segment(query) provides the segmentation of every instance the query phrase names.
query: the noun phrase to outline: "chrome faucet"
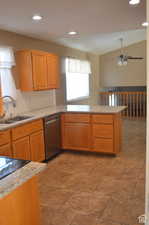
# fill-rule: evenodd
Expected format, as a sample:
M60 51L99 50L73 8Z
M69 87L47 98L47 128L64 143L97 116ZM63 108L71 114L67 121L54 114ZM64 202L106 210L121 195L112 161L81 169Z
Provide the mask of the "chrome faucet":
M4 96L0 98L2 99L9 98L11 101L7 103L12 103L13 107L16 108L16 102L14 98L10 96ZM8 110L8 104L7 106L7 110L5 111L4 111L3 115L0 116L0 119L4 119L6 115L6 111ZM11 118L12 116L12 112L10 116Z
M9 96L2 96L4 97L0 97L4 100L5 98L9 98L10 99L12 103L14 108L16 107L16 101L13 97Z

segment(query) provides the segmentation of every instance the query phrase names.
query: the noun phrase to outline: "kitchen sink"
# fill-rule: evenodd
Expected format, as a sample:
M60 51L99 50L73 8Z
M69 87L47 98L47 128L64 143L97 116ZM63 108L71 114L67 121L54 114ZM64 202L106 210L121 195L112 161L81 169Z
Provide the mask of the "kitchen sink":
M4 119L0 121L0 124L10 124L21 121L27 119L31 118L31 116L15 116L17 117L6 119L7 120Z

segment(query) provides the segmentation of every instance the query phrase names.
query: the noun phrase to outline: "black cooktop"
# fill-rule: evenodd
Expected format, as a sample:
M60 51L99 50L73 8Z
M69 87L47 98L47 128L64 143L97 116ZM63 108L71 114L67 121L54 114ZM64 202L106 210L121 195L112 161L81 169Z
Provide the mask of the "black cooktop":
M31 161L23 160L14 159L6 157L1 157L0 155L0 180L14 172L18 169L24 166L28 163Z

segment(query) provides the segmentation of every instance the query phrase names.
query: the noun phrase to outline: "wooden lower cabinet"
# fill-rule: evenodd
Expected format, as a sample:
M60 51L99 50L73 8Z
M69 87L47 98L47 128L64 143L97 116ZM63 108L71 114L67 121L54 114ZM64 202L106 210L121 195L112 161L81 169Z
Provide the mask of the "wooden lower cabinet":
M84 150L105 153L116 154L120 152L121 144L121 115L120 113L116 114L88 114L84 113L80 114L74 113L63 113L61 117L61 122L62 144L62 148L65 149L80 150Z
M3 156L12 157L11 145L9 144L5 144L7 145L0 146L0 156Z
M110 153L114 153L114 151L113 140L111 139L98 138L94 138L93 143L93 151L97 152Z
M29 160L36 161L40 162L45 160L45 149L44 142L43 125L43 121L41 120L37 120L14 128L12 130L12 144L13 158Z
M113 138L113 125L111 124L94 124L92 125L93 137L106 138Z
M0 131L0 146L10 143L11 139L10 141L10 130L6 130L4 131Z
M34 161L40 161L38 162L45 160L45 156L44 143L44 136L43 131L38 131L40 132L33 133L30 137L30 146L31 160Z
M13 158L19 159L30 160L31 160L30 149L30 143L29 136L26 137L22 138L21 138L13 142Z
M68 124L65 124L63 128L63 134L62 132L63 140L63 148L68 149L85 150L89 150L90 148L90 126L89 124L81 123L72 123Z
M17 188L5 197L1 199L0 200L0 224L3 225L41 225L40 220L40 211L38 195L38 190L37 177L34 177L29 180Z

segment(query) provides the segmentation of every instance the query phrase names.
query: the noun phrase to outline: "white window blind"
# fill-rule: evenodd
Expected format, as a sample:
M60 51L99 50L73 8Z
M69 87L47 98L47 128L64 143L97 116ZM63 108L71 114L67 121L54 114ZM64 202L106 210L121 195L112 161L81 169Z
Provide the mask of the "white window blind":
M91 72L91 70L90 63L87 61L75 59L67 58L66 61L66 93L67 101L76 100L80 98L84 98L89 96L89 75Z
M0 47L0 76L1 86L2 96L10 96L16 99L16 89L15 84L11 71L12 65L13 67L15 65L15 61L13 52L12 48L8 47Z

